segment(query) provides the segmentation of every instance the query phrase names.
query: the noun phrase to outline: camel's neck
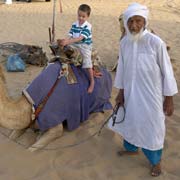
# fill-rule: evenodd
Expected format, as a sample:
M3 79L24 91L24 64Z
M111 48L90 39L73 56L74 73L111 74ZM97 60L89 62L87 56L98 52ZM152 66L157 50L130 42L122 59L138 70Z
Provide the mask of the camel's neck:
M22 129L26 127L30 124L31 118L31 106L28 102L25 97L22 97L18 100L14 100L10 98L9 99L8 92L2 79L0 77L0 115L1 113L0 120L0 125L6 128L11 129Z
M5 103L10 99L8 95L8 92L3 81L3 80L0 79L0 101L1 103Z

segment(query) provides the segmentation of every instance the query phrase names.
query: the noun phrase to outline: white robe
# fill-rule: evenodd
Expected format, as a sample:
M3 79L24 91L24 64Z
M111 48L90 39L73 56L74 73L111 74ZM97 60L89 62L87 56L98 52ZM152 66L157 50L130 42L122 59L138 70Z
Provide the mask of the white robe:
M161 39L155 35L145 30L141 39L137 41L130 41L126 35L121 41L118 65L114 86L119 89L124 89L125 103L125 107L126 111L125 118L124 122L120 124L116 124L113 128L109 123L109 127L123 136L124 139L130 143L139 147L144 148L150 150L158 150L163 148L165 133L165 116L163 110L163 102L164 96L172 96L178 92L177 87L176 80L175 80L170 59L167 52L165 43Z

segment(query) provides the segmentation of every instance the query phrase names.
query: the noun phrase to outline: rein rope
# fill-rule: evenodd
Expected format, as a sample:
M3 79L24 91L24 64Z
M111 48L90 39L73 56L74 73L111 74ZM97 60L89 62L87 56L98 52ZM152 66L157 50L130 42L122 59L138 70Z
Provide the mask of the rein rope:
M60 75L59 74L54 84L51 88L47 95L46 96L42 101L42 103L41 101L35 110L34 114L35 116L34 120L35 119L36 119L40 113L47 102L49 98L53 92L55 88L62 76Z

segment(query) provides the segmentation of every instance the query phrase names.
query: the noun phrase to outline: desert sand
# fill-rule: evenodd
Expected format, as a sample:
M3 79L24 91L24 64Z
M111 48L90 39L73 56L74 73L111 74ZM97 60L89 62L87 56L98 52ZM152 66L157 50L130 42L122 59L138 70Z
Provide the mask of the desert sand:
M36 136L30 129L15 142L8 139L7 136L11 131L0 127L0 179L3 180L99 180L144 180L153 179L150 175L150 167L148 162L141 151L139 156L131 157L118 157L116 153L120 149L122 149L122 138L104 127L101 135L86 139L97 131L110 114L110 112L92 114L87 122L83 123L79 128L72 132L65 132L63 137L49 144L46 149L32 153L27 151L26 147L34 142ZM110 70L117 61L119 40L121 34L118 21L118 17L133 0L62 0L63 14L59 14L59 0L56 4L56 17L55 22L56 34L56 38L64 37L68 31L72 22L76 20L76 15L77 7L82 3L88 3L92 8L92 13L89 21L93 24L93 36L94 46L98 51L102 60ZM7 5L1 0L0 3L0 43L9 42L15 42L23 44L30 44L42 46L48 57L52 57L48 46L49 40L48 29L52 24L53 1L49 2L34 0L30 3L13 1L12 5ZM149 25L171 48L170 53L178 86L180 86L180 0L138 0L136 1L148 6L150 10ZM161 176L155 179L172 180L180 180L180 113L180 95L178 94L174 97L175 111L173 116L166 119L166 126L167 128L162 163L163 172ZM22 90L42 69L42 67L32 66L28 65L25 72L10 73L4 68L7 90L11 98L17 99L21 95ZM117 90L113 88L111 100L113 105ZM115 72L111 72L113 79ZM5 67L2 62L1 66Z

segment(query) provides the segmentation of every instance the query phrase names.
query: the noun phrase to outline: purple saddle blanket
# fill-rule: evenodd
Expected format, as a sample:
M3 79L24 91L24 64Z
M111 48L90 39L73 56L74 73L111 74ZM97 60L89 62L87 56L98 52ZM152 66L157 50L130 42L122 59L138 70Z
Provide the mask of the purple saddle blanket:
M79 127L80 123L87 120L90 113L97 112L101 112L105 110L112 109L112 105L109 101L112 89L112 81L111 76L107 70L101 67L101 73L104 75L100 78L95 78L95 86L92 94L88 94L87 91L89 84L89 80L87 72L85 69L71 65L71 67L77 79L77 83L73 84L67 84L66 77L62 77L58 82L48 100L40 113L37 118L37 122L39 127L42 132L61 123L66 120L68 130L73 130L78 127ZM30 83L23 92L24 92L25 96L28 96L28 100L30 98L35 108L40 104L47 95L55 83L61 69L61 65L58 61L54 63L51 63Z

